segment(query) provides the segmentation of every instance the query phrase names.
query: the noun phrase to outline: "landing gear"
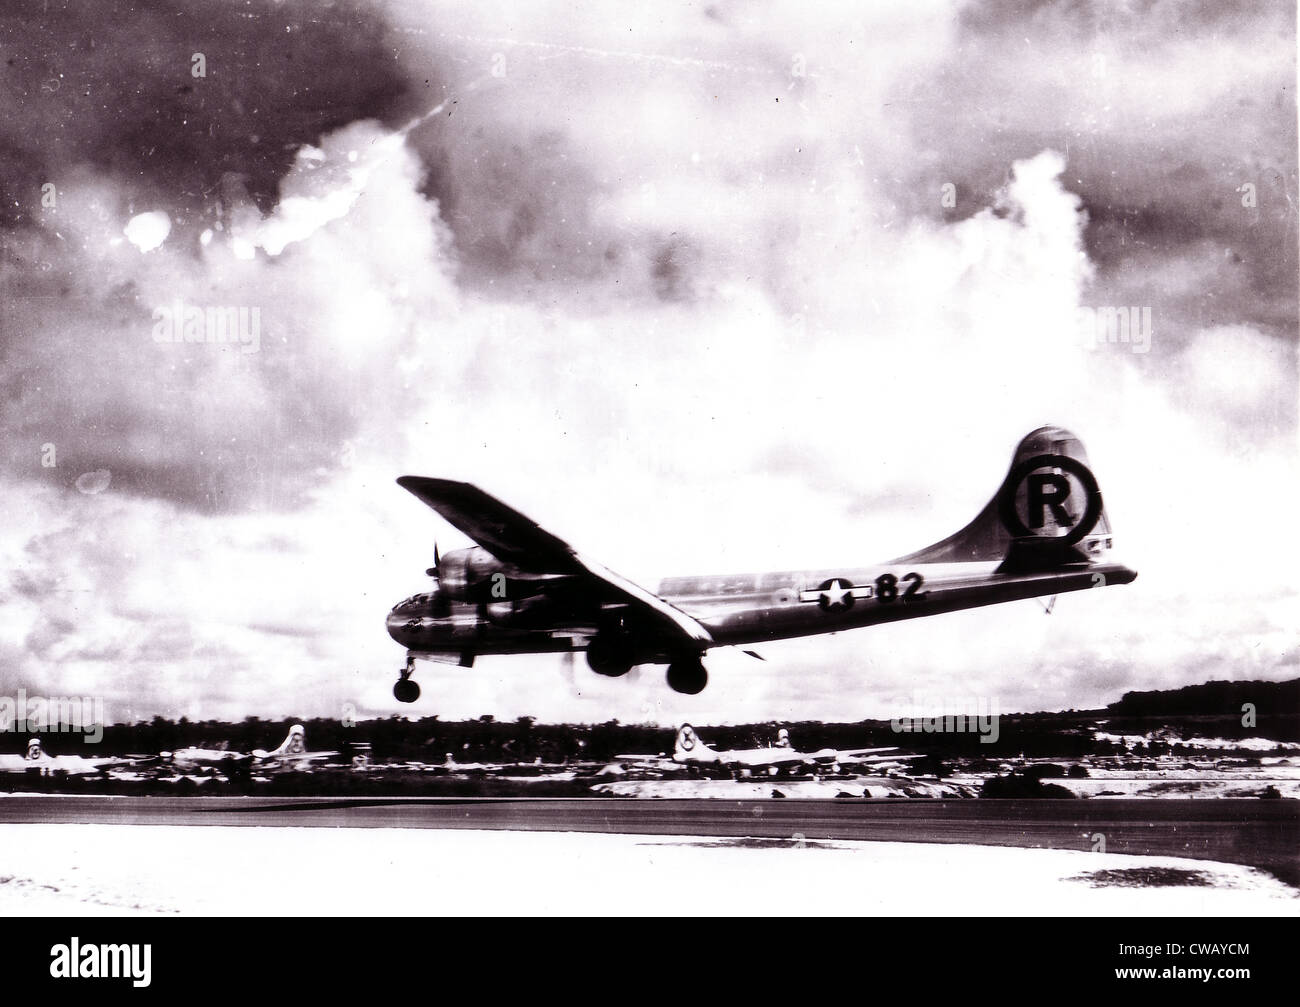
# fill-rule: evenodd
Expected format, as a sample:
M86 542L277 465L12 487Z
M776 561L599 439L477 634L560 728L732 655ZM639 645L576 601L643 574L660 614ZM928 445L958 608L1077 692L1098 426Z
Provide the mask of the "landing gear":
M675 692L692 695L702 692L708 681L707 672L699 656L677 659L669 665L667 673L667 683Z
M406 666L399 673L399 678L393 688L393 695L400 703L413 703L418 700L421 692L419 685L411 679L414 669L414 659L408 655Z
M635 663L635 652L631 638L626 634L606 631L597 634L591 639L587 649L587 662L593 671L606 677L618 677L628 673Z
M421 693L420 686L415 681L405 678L400 678L393 687L393 695L400 702L409 704L417 701Z

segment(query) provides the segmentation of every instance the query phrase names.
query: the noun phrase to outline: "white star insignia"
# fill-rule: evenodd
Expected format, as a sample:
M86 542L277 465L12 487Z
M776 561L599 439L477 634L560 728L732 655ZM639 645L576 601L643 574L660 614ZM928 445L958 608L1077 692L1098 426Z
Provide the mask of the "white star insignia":
M820 599L826 607L833 608L845 607L850 601L852 596L852 588L847 582L837 579L831 581L820 594Z

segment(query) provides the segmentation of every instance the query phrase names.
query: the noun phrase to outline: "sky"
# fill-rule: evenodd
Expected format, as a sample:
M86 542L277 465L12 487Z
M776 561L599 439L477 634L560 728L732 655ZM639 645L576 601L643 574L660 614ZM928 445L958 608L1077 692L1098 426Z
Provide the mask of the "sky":
M1225 679L1295 678L1300 620L1290 532L1298 487L1296 9L1286 3L453 3L394 0L93 3L19 0L0 16L0 691L103 697L111 719L424 715L661 723L890 717L902 703L980 697L1006 711L1098 707L1130 691ZM914 550L964 525L996 490L1019 437L1046 422L1066 426L1086 443L1133 586L1062 597L1049 617L1035 601L763 647L763 664L728 649L710 655L711 686L695 698L670 693L657 666L611 681L559 658L483 658L471 670L420 663L421 702L405 708L389 692L405 655L383 630L388 607L425 587L431 552L468 543L393 482L407 473L472 480L623 575L651 587L664 575L863 565ZM185 307L243 309L244 342L160 342L159 326ZM1151 310L1142 344L1086 339L1078 320L1109 306Z

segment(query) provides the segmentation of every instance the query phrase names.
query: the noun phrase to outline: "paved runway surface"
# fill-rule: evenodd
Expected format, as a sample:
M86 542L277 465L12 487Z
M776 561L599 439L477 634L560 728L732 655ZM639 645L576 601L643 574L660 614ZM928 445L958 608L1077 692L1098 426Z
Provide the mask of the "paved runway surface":
M309 827L380 827L598 832L632 834L768 838L776 840L835 839L974 844L1079 850L1094 850L1098 834L1104 837L1106 852L1208 859L1265 868L1293 885L1300 885L1300 802L1250 800L818 800L454 799L432 798L203 798L0 795L0 823L71 823Z

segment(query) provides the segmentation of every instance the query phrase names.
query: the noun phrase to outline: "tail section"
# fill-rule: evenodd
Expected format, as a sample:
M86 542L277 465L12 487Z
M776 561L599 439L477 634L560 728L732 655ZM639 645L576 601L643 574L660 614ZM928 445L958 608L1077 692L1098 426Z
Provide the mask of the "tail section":
M973 521L956 533L924 549L900 558L899 563L947 563L1001 561L1001 572L1028 572L1099 560L1112 545L1112 535L1098 483L1092 473L1083 444L1075 435L1059 427L1044 426L1028 434L1016 448L1011 466L997 493Z
M290 727L288 735L275 754L288 755L298 755L305 754L305 728L299 724L295 724Z
M251 754L260 759L293 756L305 754L305 728L299 724L294 724L290 728L286 737L279 747L272 751L256 750Z
M676 735L674 749L674 759L678 761L698 760L711 754L713 750L700 739L691 724L684 724L679 727Z

